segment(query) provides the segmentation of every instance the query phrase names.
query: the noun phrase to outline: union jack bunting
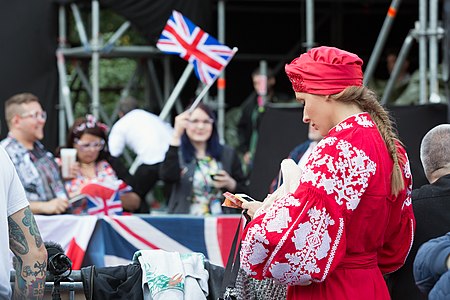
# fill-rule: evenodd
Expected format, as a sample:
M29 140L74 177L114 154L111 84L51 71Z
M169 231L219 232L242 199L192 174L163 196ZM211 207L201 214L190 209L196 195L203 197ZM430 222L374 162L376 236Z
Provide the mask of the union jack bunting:
M196 76L204 83L208 84L212 83L231 59L235 52L227 46L222 44L200 28L194 24L180 13L174 10L165 27L157 43L157 47L162 51L169 54L176 54L193 64Z

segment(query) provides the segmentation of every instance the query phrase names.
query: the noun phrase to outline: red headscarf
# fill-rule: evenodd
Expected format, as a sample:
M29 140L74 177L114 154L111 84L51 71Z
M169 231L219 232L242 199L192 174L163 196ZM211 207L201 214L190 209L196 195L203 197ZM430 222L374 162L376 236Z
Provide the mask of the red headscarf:
M362 86L363 80L362 66L363 62L357 55L337 48L321 46L323 47L313 48L307 52L301 55L285 66L285 71L291 82L295 92L301 92L322 95L330 95L338 93L350 86Z

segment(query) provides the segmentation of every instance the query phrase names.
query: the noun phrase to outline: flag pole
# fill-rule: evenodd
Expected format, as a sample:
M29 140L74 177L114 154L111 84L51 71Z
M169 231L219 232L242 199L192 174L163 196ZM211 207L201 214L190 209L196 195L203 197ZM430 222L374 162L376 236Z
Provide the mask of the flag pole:
M207 92L213 84L217 79L219 77L220 73L213 79L215 80L211 81L208 85L206 85L197 97L193 103L188 110L190 114L196 108L203 98ZM232 50L232 54L228 60L227 64L228 66L228 64L234 56L238 49L239 48L235 47ZM223 70L220 72L222 73ZM225 67L223 69L225 69L226 65Z
M166 119L172 107L176 100L190 75L194 68L192 64L188 63L183 73L168 99L165 104L164 107L159 116L162 120Z

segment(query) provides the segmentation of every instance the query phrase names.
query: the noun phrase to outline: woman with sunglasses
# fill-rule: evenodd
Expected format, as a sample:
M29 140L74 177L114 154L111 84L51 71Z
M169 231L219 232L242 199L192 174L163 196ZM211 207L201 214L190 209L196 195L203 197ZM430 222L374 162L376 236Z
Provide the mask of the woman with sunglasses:
M168 151L160 169L160 178L166 182L174 184L168 205L168 213L203 215L212 214L231 213L238 212L230 208L222 209L221 204L223 200L222 193L226 191L242 193L247 192L246 180L244 176L239 158L233 149L227 146L220 144L214 114L208 106L201 104L191 112L187 111L180 114L175 118L173 137Z
M118 188L121 202L124 210L132 212L139 208L141 199L137 194L131 191L131 187L118 180L117 176L114 170L108 162L109 156L106 141L106 125L98 122L93 116L89 115L85 118L78 118L70 129L67 139L67 148L75 148L77 151L77 160L78 164L72 168L72 172L73 178L67 179L66 177L65 185L68 193L71 198L79 195L85 186L91 183L107 183L111 186L121 183Z

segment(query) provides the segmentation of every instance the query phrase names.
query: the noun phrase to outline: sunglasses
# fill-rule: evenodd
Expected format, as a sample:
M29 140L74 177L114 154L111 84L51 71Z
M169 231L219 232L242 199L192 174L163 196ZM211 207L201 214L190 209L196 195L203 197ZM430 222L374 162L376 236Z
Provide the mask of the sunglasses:
M26 112L19 115L22 118L32 118L36 120L40 119L45 121L47 117L47 115L46 111L29 111L31 112Z
M86 151L90 149L92 149L98 151L99 151L103 149L105 145L105 141L103 140L102 140L99 142L84 143L79 141L80 140L75 140L75 143L78 147L80 151Z

